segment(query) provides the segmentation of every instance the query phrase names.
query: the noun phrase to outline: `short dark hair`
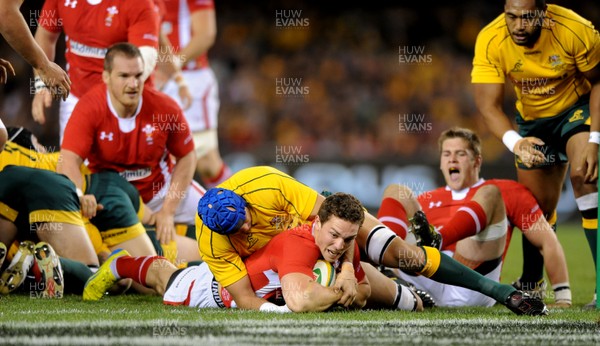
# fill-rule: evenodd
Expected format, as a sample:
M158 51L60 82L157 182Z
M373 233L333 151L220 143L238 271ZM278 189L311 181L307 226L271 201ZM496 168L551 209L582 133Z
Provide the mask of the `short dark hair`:
M452 127L441 134L438 141L438 145L440 154L442 150L443 142L448 139L456 138L460 138L466 141L469 147L473 152L475 156L481 156L481 141L478 135L473 131L469 129L465 128L456 127Z
M546 1L544 0L535 0L535 5L537 9L544 9L546 6ZM509 0L505 0L505 5L506 3Z
M364 208L358 199L352 195L346 193L338 192L327 197L319 209L318 214L321 222L325 223L331 216L335 216L341 219L357 225L362 226L365 217L364 214Z
M139 49L134 45L130 43L124 42L114 44L108 48L107 52L104 59L104 70L110 72L112 71L113 63L115 55L122 55L128 58L134 58L138 57L143 58Z

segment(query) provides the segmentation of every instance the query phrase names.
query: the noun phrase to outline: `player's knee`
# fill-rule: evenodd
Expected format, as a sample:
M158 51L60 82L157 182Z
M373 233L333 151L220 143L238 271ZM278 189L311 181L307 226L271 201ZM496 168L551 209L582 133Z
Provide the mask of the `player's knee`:
M579 171L572 169L570 173L570 178L573 189L576 196L584 195L592 191L597 191L597 188L595 184L586 184L584 180L585 173L583 170Z

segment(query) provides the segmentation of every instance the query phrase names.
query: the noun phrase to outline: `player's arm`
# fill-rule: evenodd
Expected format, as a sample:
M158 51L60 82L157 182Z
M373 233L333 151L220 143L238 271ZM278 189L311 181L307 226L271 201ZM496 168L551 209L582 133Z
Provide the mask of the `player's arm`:
M91 218L95 216L97 211L103 209L102 205L98 205L94 195L88 194L84 195L82 191L83 183L83 177L80 168L83 163L83 159L76 153L66 149L62 149L60 155L57 167L57 172L66 176L75 184L80 202L82 215L87 218Z
M226 287L227 290L231 295L236 303L238 308L242 309L255 310L260 310L261 306L268 302L264 299L256 296L256 294L252 288L250 281L246 274L244 277L232 284Z
M179 56L183 64L189 61L192 61L208 51L209 48L214 44L217 32L216 17L214 8L208 8L195 11L191 14L191 23L192 35L189 43L179 51Z
M15 71L12 65L9 61L2 59L0 59L0 84L4 84L8 81L9 71L11 72L12 76L16 76Z
M482 115L487 127L495 136L503 141L507 148L520 158L527 167L544 162L544 157L543 153L536 149L534 145L542 145L545 143L536 137L522 137L513 130L511 123L502 108L502 104L504 96L504 84L494 83L474 83L474 93L476 106Z
M36 43L30 32L26 22L19 9L23 1L21 0L0 0L0 31L8 43L33 67L44 82L49 86L55 87L58 92L54 96L61 98L66 99L70 90L70 81L66 73L57 65L48 59L41 48Z
M176 159L176 163L173 170L170 184L161 209L156 214L156 220L157 238L162 244L167 244L174 240L175 232L174 218L176 211L184 196L187 189L190 185L194 173L196 161L195 151L191 150L185 155Z
M45 124L45 109L50 107L52 102L52 97L51 93L47 88L43 87L36 82L35 88L36 86L35 95L32 104L32 114L35 121L41 124ZM39 26L35 34L35 40L41 48L50 61L54 61L56 50L56 45L61 34L57 32L52 32L46 29L42 26ZM40 76L34 70L35 77L40 77Z
M155 72L155 84L157 89L161 90L169 79L173 78L178 87L178 94L182 102L182 107L184 111L191 106L192 98L189 88L183 76L179 57L173 53L172 46L166 34L161 30L159 34L159 49L161 57L159 60L158 68Z
M600 139L600 62L591 70L583 73L593 86L590 93L590 101L589 105L591 122L590 127L590 141L586 146L584 154L576 170L583 170L585 174L584 176L585 182L592 183L596 181L598 177L598 150Z
M342 297L342 292L333 287L325 287L315 281L308 275L301 273L288 273L281 278L282 292L288 308L294 312L314 312L323 311L335 304Z
M371 287L366 275L362 280L358 282L356 298L350 307L356 309L362 309L366 305L367 301L371 294Z

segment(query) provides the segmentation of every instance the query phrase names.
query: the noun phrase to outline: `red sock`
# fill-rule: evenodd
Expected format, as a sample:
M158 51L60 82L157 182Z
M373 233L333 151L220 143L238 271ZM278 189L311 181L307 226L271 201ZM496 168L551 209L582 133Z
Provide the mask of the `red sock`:
M136 282L146 286L146 275L152 263L159 259L166 259L165 257L159 256L143 256L139 257L123 256L118 258L113 262L115 267L113 272L117 278L131 278Z
M463 206L459 208L455 214L442 228L437 230L443 235L443 247L446 247L460 240L478 233L487 227L487 218L483 209L480 204L474 201L469 201Z
M380 208L378 212L377 217L381 222L392 230L399 236L405 240L408 229L408 220L406 212L404 208L400 202L392 198L384 198L381 204Z

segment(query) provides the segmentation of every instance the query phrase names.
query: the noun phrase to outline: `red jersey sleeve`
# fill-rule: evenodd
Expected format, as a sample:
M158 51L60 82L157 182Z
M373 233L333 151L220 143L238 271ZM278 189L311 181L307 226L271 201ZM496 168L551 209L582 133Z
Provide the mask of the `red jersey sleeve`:
M83 159L87 158L92 147L95 136L96 121L101 118L94 110L96 100L106 100L106 96L99 97L106 92L104 88L95 88L88 93L100 98L90 97L82 97L77 103L65 128L63 140L61 146L61 150L69 150L75 153Z
M365 277L365 273L361 265L360 260L360 251L358 245L355 240L354 254L353 263L355 275L357 282L359 282L363 281Z
M213 0L187 0L188 7L191 13L195 11L201 10L212 9L214 8L214 4Z
M182 112L175 103L176 111L176 117L173 118L173 122L170 127L164 127L170 130L167 141L167 150L173 155L178 158L182 157L194 150L194 144L189 125Z
M543 214L535 198L529 190L524 186L515 181L507 180L492 180L490 181L500 188L501 192L506 208L507 217L510 223L523 231L528 230Z
M129 6L126 12L128 15L128 42L133 44L138 47L145 46L149 46L158 49L159 16L155 8L155 4L150 0L140 0L123 2Z
M281 257L277 259L277 263L275 263L280 278L281 278L290 273L301 273L313 277L313 269L315 264L320 257L320 251L314 242L314 239L310 239L310 237L306 237L295 235L293 235L287 238L280 253Z
M57 0L46 0L42 8L41 13L38 19L38 25L51 32L56 33L60 33L62 30L62 19L59 18Z

